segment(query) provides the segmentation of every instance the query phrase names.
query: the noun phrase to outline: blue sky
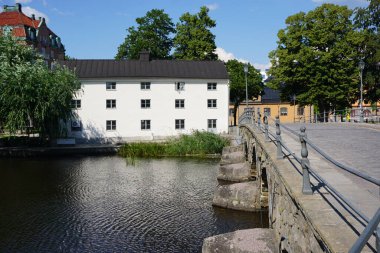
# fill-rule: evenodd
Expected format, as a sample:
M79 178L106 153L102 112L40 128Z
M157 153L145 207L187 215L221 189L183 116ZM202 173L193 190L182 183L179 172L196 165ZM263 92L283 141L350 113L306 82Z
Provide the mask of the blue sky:
M117 48L123 41L126 35L126 29L135 24L135 19L145 15L147 11L155 8L164 9L176 24L181 15L186 12L194 13L198 12L200 7L204 5L209 7L211 17L216 20L217 26L212 30L216 37L219 57L226 60L232 58L248 61L262 69L269 66L268 52L276 48L277 33L279 29L283 28L286 17L301 11L306 12L315 8L325 2L347 5L351 8L368 5L367 0L241 0L237 1L231 0L110 0L106 1L86 0L16 0L22 4L24 13L29 14L34 13L38 16L46 16L49 26L61 39L66 48L66 54L79 59L98 59L113 58L117 52ZM1 5L14 5L15 0L0 0Z

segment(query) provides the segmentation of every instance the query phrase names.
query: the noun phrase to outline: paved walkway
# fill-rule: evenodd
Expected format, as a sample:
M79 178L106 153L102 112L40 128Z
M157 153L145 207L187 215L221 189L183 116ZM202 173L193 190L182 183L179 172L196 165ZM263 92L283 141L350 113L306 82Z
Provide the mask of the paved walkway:
M379 179L380 177L380 125L364 124L330 123L322 123L320 124L287 124L286 126L298 132L301 126L305 125L308 138L321 149L339 162L351 167L353 167L373 177ZM364 180L348 173L344 172L337 168L334 169L339 172L350 178L354 183L367 190L372 195L380 200L380 188ZM282 132L288 134L289 132L285 130Z

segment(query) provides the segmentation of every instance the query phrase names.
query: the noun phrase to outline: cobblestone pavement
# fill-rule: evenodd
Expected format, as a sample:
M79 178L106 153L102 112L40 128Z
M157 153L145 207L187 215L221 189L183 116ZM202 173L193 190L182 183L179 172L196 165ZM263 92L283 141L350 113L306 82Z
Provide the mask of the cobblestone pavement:
M322 150L327 153L336 160L348 166L353 167L378 179L380 178L380 125L343 123L331 123L309 124L303 124L298 123L294 124L287 124L286 126L298 132L301 126L305 125L306 129L307 137ZM380 189L372 184L365 182L361 179L348 173L345 173L356 183L361 186L366 188L370 193L380 199ZM289 133L287 130L281 130L285 133Z

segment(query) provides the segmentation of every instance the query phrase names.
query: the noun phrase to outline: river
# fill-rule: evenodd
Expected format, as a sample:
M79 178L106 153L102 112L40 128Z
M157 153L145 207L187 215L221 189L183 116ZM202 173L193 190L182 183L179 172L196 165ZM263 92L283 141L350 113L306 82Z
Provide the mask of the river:
M141 159L130 165L125 159L115 156L92 157L7 159L0 159L0 253L59 252L200 252L204 238L214 235L233 231L239 229L268 226L267 213L251 213L239 212L212 207L211 203L215 186L219 160L211 159Z

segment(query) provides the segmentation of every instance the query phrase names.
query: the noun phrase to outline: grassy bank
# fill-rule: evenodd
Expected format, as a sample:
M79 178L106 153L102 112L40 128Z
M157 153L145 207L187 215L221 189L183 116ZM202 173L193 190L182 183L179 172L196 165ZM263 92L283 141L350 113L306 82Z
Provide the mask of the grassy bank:
M120 148L119 155L129 158L141 157L145 157L182 156L205 156L209 154L221 154L223 147L228 145L229 143L228 139L215 134L203 131L196 131L189 135L182 135L177 139L172 139L162 143L129 143Z

